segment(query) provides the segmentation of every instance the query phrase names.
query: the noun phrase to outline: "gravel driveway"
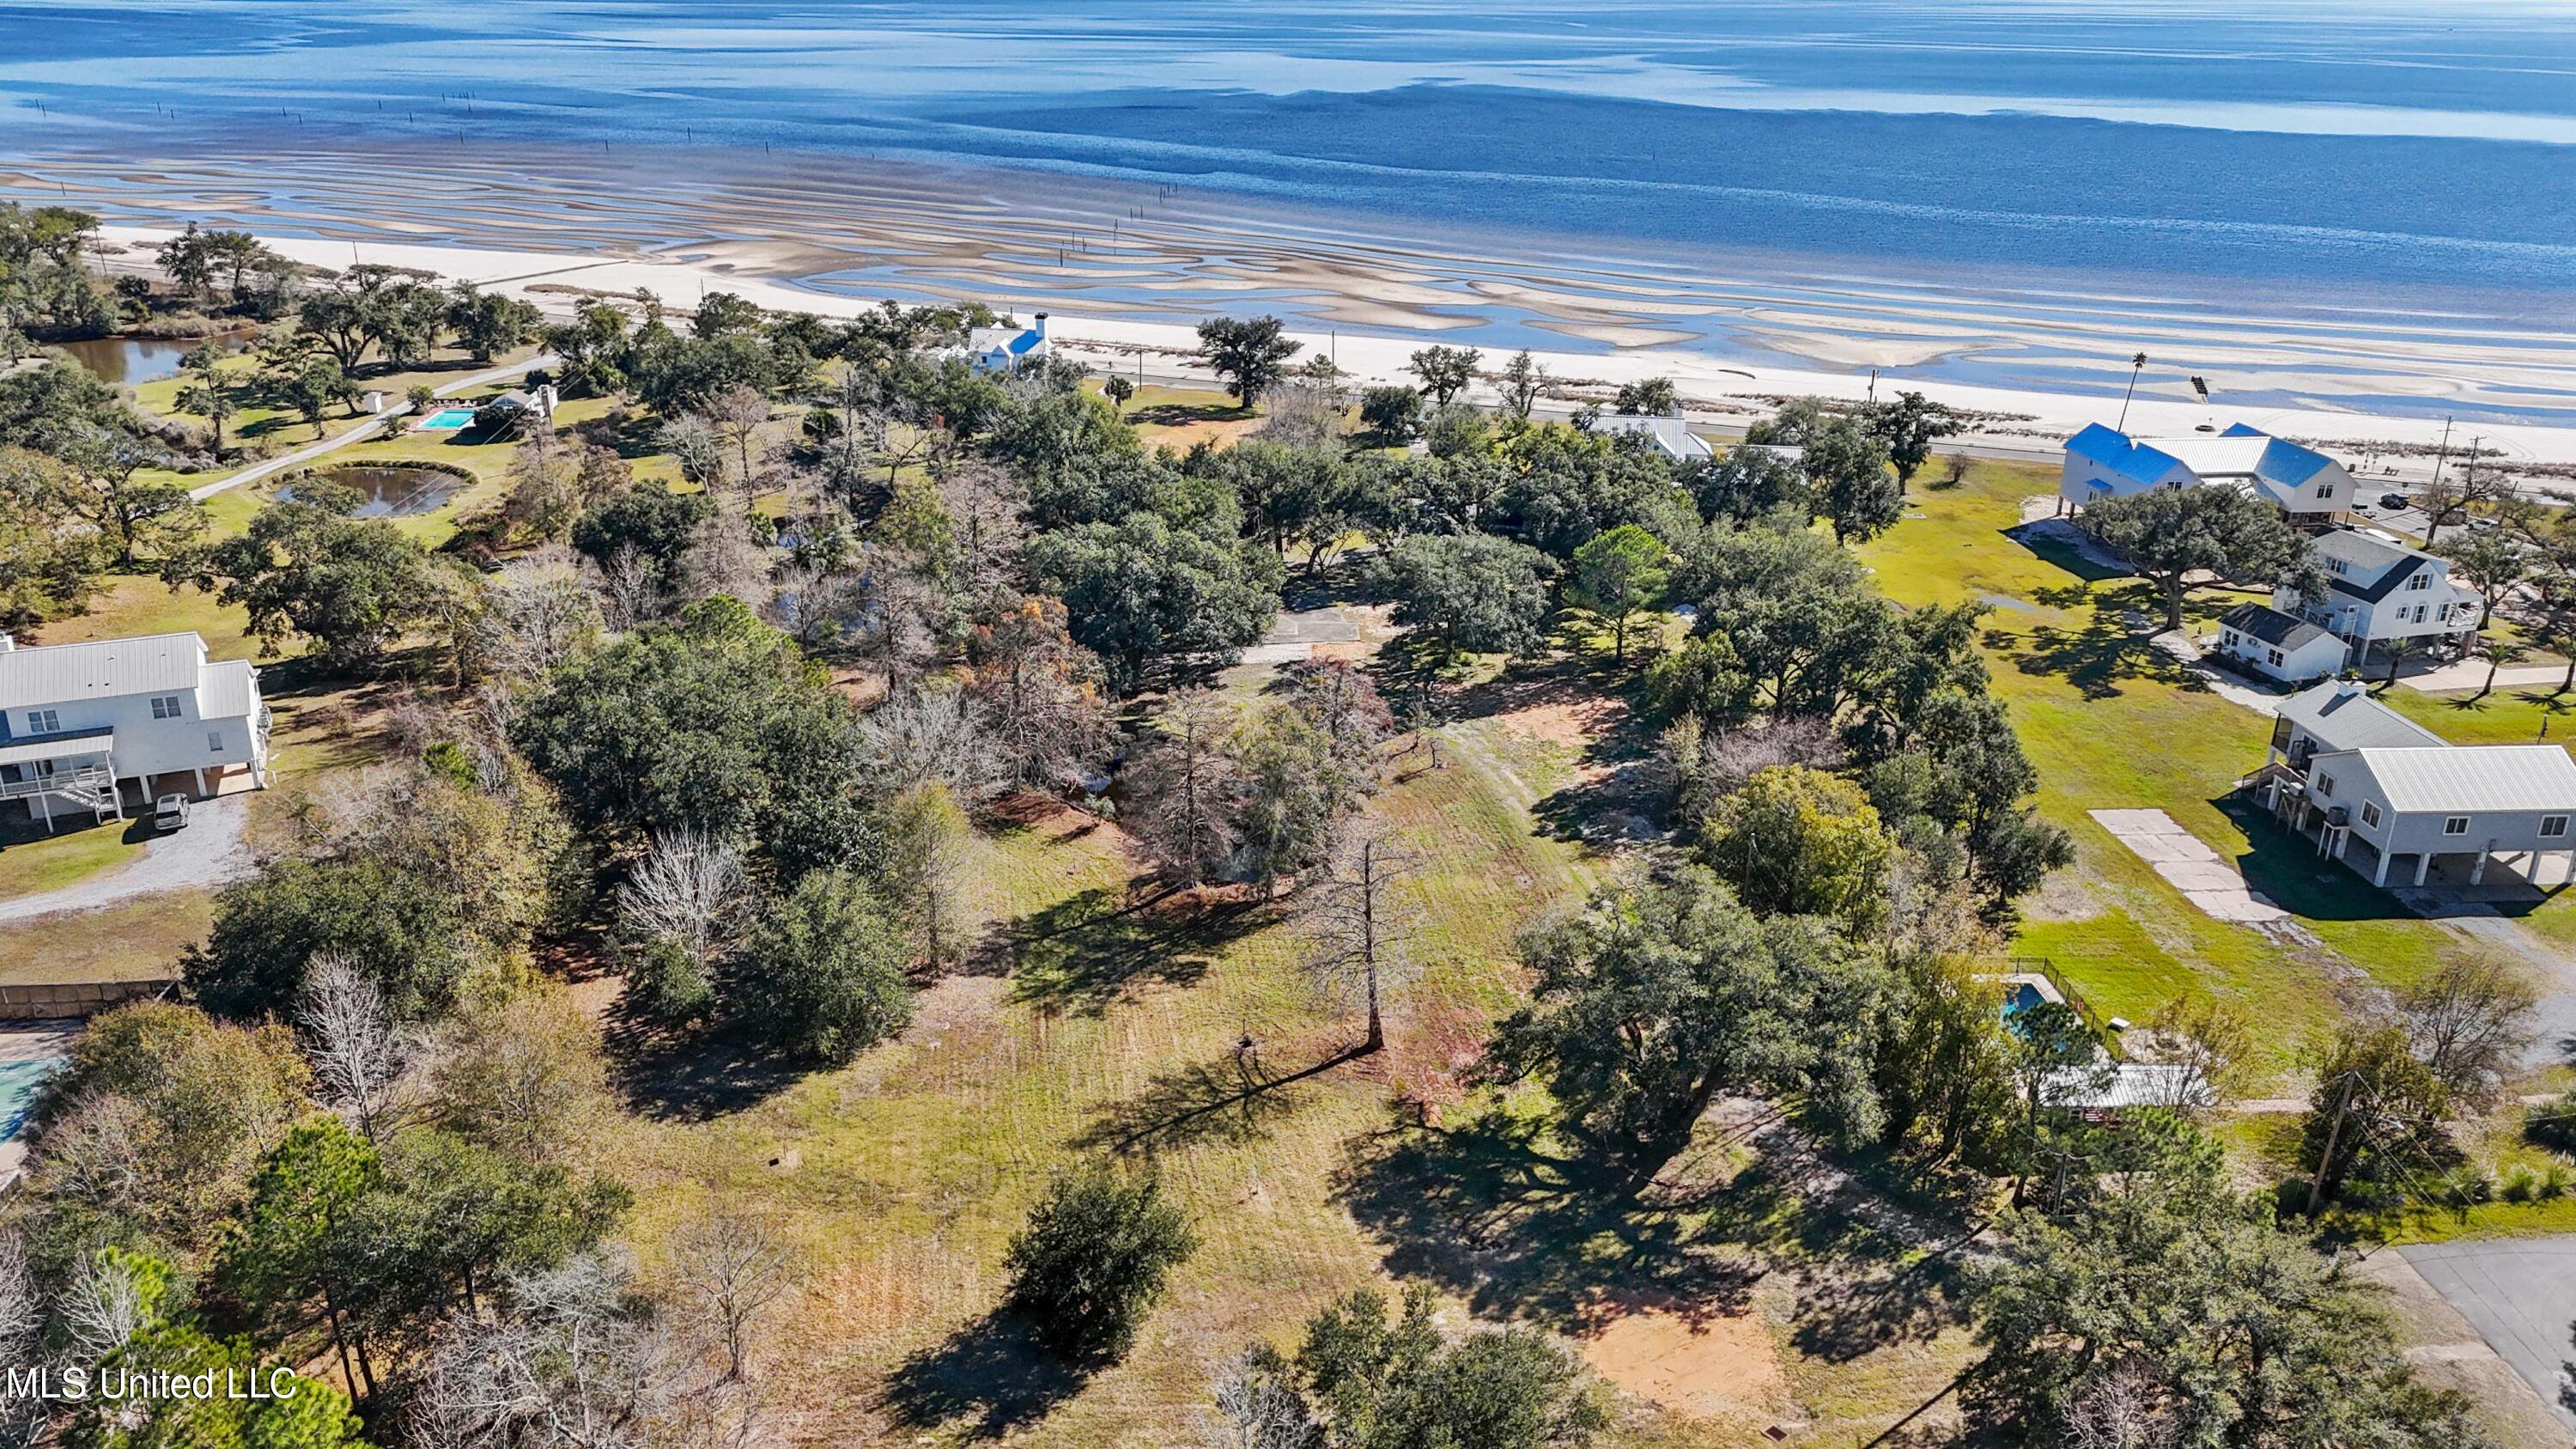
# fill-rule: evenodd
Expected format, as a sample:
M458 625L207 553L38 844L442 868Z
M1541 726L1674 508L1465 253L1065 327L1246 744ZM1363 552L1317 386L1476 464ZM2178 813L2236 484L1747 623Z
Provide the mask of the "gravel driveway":
M209 889L251 872L254 863L244 838L249 796L238 794L194 803L187 828L150 839L133 859L65 887L0 902L0 924L56 914L93 909L145 895L182 889Z

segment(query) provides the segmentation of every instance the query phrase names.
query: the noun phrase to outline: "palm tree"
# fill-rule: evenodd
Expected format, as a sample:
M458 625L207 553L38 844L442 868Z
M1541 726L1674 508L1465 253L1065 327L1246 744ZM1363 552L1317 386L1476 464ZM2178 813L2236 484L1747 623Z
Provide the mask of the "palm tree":
M2133 369L2132 378L2124 397L2123 407L2117 430L2125 432L2125 418L2134 394L2135 387L2143 368L2149 360L2147 354L2141 351L2133 355L2132 364Z
M2404 659L2420 651L2422 646L2419 640L2413 638L2399 637L2382 641L2382 646L2386 651L2389 663L2388 672L2383 682L2383 687L2393 687L2397 679L2399 667Z
M2492 692L2499 667L2526 656L2529 652L2525 647L2505 640L2482 640L2490 668L2482 686L2474 698L2482 699Z

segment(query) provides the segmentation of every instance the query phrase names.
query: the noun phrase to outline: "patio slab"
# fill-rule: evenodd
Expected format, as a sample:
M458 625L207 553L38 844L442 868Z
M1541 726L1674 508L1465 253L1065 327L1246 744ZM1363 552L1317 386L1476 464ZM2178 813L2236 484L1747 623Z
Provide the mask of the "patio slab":
M2118 809L2090 811L2091 817L2143 859L2199 909L2215 919L2258 927L2289 921L2288 913L2249 888L2237 868L2161 810Z

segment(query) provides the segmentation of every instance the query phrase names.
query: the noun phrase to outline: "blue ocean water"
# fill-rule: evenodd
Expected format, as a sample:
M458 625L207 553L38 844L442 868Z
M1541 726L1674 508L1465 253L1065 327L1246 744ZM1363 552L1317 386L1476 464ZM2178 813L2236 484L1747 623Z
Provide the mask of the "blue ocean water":
M327 136L332 144L430 142L465 149L606 143L656 186L655 149L781 148L829 158L1017 169L1337 210L1399 235L1527 236L1554 256L1722 253L1733 267L2008 283L2024 297L2062 286L2070 309L2126 293L2367 314L2382 333L2412 315L2508 349L2567 326L2576 285L2576 5L2566 0L2276 0L2261 6L2193 0L1289 0L1082 0L1078 3L581 0L549 5L291 0L15 0L0 9L0 159L76 150L148 162L216 140L251 159ZM327 211L309 177L298 203Z

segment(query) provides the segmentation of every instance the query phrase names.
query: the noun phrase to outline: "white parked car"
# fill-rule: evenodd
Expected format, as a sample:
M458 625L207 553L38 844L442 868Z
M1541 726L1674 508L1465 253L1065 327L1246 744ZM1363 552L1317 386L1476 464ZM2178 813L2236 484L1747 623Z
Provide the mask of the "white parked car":
M156 803L153 821L156 830L166 832L181 829L188 823L190 804L186 796L174 793L160 797Z

